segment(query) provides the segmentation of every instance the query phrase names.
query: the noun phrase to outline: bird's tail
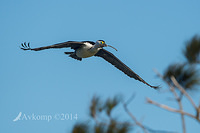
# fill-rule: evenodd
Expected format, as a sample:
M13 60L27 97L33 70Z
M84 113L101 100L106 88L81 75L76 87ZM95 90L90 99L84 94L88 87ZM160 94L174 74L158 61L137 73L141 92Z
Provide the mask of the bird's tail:
M66 54L73 54L75 52L63 52Z

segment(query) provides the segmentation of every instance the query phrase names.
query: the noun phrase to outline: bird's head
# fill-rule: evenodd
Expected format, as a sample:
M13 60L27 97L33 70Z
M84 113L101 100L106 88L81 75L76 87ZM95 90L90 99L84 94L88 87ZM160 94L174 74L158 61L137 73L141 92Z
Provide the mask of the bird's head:
M117 49L110 45L107 45L104 40L98 40L97 39L96 44L100 46L99 47L103 48L104 47L110 47L116 50L117 52Z
M97 40L96 43L97 44L102 48L105 47L107 47L107 45L104 40Z

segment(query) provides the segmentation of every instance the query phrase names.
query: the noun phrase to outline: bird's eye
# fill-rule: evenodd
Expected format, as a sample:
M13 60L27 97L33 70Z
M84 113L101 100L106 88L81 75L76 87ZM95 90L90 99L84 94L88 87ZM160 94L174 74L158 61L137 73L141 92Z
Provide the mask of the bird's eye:
M101 40L101 44L104 44L106 42L102 41Z

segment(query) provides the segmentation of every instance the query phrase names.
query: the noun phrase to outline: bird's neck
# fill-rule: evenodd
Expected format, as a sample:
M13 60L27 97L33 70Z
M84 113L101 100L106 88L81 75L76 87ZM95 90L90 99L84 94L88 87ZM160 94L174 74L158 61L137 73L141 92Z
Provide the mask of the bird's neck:
M99 44L96 44L89 50L94 51L99 51L101 48Z
M100 45L95 43L94 47L92 48L96 49L101 48Z

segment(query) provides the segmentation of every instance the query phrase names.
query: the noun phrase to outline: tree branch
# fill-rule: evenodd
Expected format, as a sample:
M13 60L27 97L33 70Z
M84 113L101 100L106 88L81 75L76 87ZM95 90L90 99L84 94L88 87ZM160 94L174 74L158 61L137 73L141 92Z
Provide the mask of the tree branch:
M137 126L138 126L142 129L144 133L148 133L147 129L138 121L137 120L129 110L127 107L127 105L128 104L124 103L123 104L124 109L129 116L130 116Z
M186 97L191 103L196 110L198 110L198 109L194 102L187 92L185 90L177 81L173 75L171 78L171 79L174 84L181 92L182 93L186 96Z
M183 107L181 101L181 97L179 97L175 90L174 86L172 85L163 78L163 77L158 71L154 70L156 73L162 80L168 84L169 88L169 89L173 94L179 106L180 111L183 112ZM181 115L182 125L183 129L183 133L186 133L186 128L184 114L180 113Z
M200 120L195 118L197 117L187 112L183 112L185 111L175 109L163 104L160 104L148 98L147 97L147 102L150 104L154 105L158 107L168 111L177 113L189 116L190 117L195 119L200 122Z

